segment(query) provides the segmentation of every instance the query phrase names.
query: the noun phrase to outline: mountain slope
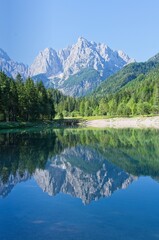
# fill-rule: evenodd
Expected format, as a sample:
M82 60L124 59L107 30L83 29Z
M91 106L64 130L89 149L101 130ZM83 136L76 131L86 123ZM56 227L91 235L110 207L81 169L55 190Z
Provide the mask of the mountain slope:
M100 76L99 72L93 69L91 69L87 68L87 69L82 70L76 74L68 78L66 82L65 80L61 86L59 86L59 90L68 95L81 97L91 93L102 81L102 79Z
M159 53L157 53L157 54L153 56L153 57L148 60L148 62L155 62L159 63Z
M105 95L106 94L114 93L120 90L131 81L135 80L138 76L142 74L146 75L147 74L151 71L156 69L159 64L159 62L151 59L146 62L140 63L132 63L126 66L114 75L108 78L100 84L100 86L95 90L94 95L98 97L101 97Z
M104 108L104 113L105 115L116 116L129 116L140 115L159 114L159 66L157 67L146 74L141 74L136 78L128 83L115 93L106 95L105 97L98 93L98 95L96 94L99 98L101 107Z
M10 59L10 58L7 54L6 52L1 49L0 50L0 70L6 73L9 77L12 77L15 78L19 72L23 78L25 78L29 75L29 71L28 66L23 64L24 63L18 63Z

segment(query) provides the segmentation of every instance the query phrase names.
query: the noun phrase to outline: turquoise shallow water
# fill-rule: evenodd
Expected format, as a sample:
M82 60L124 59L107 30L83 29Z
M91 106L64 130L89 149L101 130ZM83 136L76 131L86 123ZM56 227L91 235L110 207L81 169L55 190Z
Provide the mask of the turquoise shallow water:
M9 132L0 134L0 240L10 240L55 239L59 240L72 239L94 239L159 239L159 181L159 132L152 130L140 131L142 130L105 130L99 131L87 130L48 130L25 132Z

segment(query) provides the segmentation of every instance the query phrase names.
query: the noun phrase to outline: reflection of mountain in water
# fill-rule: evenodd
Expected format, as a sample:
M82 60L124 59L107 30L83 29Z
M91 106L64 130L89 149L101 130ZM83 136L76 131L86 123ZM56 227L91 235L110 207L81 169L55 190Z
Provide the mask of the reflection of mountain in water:
M30 177L30 175L27 170L23 173L20 173L18 170L15 175L11 174L10 175L7 181L7 182L4 183L2 179L0 177L0 196L4 197L8 195L11 191L18 183L28 180Z
M37 129L34 131L14 132L0 133L0 195L5 197L18 182L24 181L33 176L44 191L48 192L51 196L60 192L67 193L77 197L81 198L83 202L87 203L94 200L111 195L115 190L125 188L134 180L135 176L150 176L158 182L159 176L159 136L158 131L154 130L102 130L101 131L68 129L63 130L41 129Z
M93 200L97 200L102 197L107 197L111 195L115 190L120 189L124 189L136 178L131 175L125 172L121 169L112 164L105 160L105 159L102 155L92 148L86 147L80 145L75 147L70 148L66 148L62 153L53 157L48 161L44 170L38 168L33 175L36 181L41 188L50 195L53 196L61 192L63 193L70 194L75 197L81 198L84 204L91 202ZM17 170L15 175L10 174L7 182L3 183L2 179L0 179L0 195L4 197L8 195L11 191L17 184L30 178L31 176L27 170L22 173Z
M83 146L75 146L77 147L68 148L64 150L61 154L54 157L48 162L45 170L36 169L34 177L40 187L51 196L55 195L60 192L70 194L73 196L81 198L84 203L88 203L93 200L97 200L102 197L107 197L111 195L115 190L119 189L123 189L127 187L135 178L114 165L108 162L103 158L101 154L94 150Z

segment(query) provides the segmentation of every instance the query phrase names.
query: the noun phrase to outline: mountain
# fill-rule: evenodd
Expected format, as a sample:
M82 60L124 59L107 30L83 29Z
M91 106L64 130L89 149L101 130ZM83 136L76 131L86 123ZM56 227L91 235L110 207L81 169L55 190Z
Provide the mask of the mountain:
M6 73L9 77L12 77L15 78L19 72L23 78L25 78L29 76L29 70L28 66L22 63L18 63L10 59L10 58L7 54L6 52L1 49L0 50L0 70Z
M156 55L145 62L137 63L135 62L128 65L122 68L122 69L112 76L111 76L101 83L97 89L95 90L93 94L98 97L106 96L104 95L106 94L110 94L115 93L122 89L124 87L130 82L134 80L141 75L145 75L145 76L151 72L152 71L157 69L159 65L159 54Z
M30 73L32 77L36 75L36 79L40 79L44 80L45 85L54 87L61 90L65 94L73 96L83 96L93 91L102 81L104 79L115 73L119 70L124 66L134 61L134 59L130 59L124 52L120 51L114 51L110 49L107 45L88 41L84 38L80 37L77 42L73 45L67 48L61 50L57 52L51 48L47 48L38 55L35 59L33 63L30 67Z
M39 74L44 74L48 77L53 80L57 78L65 80L69 78L70 76L75 74L79 72L83 69L92 68L99 72L101 76L107 77L123 67L125 65L135 60L129 58L124 52L120 51L114 51L110 49L107 45L103 44L99 44L92 42L87 41L84 37L79 37L77 43L70 47L63 49L57 52L51 48L47 48L42 51L35 59L33 63L30 67L30 72L32 76Z
M17 63L10 59L6 53L2 49L0 52L0 69L5 72L9 76L16 77L17 73L21 74L23 78L30 76L36 81L42 80L47 87L51 87L59 89L64 93L68 95L75 96L83 96L93 91L102 81L115 73L128 64L136 60L129 58L122 50L116 51L110 49L107 45L99 43L91 42L82 37L79 37L76 43L66 48L57 51L51 48L47 48L40 52L33 62L30 67L20 63Z

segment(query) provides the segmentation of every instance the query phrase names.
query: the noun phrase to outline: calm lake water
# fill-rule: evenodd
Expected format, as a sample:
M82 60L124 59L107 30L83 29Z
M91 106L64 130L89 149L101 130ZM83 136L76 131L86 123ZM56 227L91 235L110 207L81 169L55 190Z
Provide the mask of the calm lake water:
M34 129L26 131L9 131L0 133L0 240L90 240L117 240L124 239L128 240L149 239L147 240L159 239L159 131L155 130L89 130L75 129L69 130Z

